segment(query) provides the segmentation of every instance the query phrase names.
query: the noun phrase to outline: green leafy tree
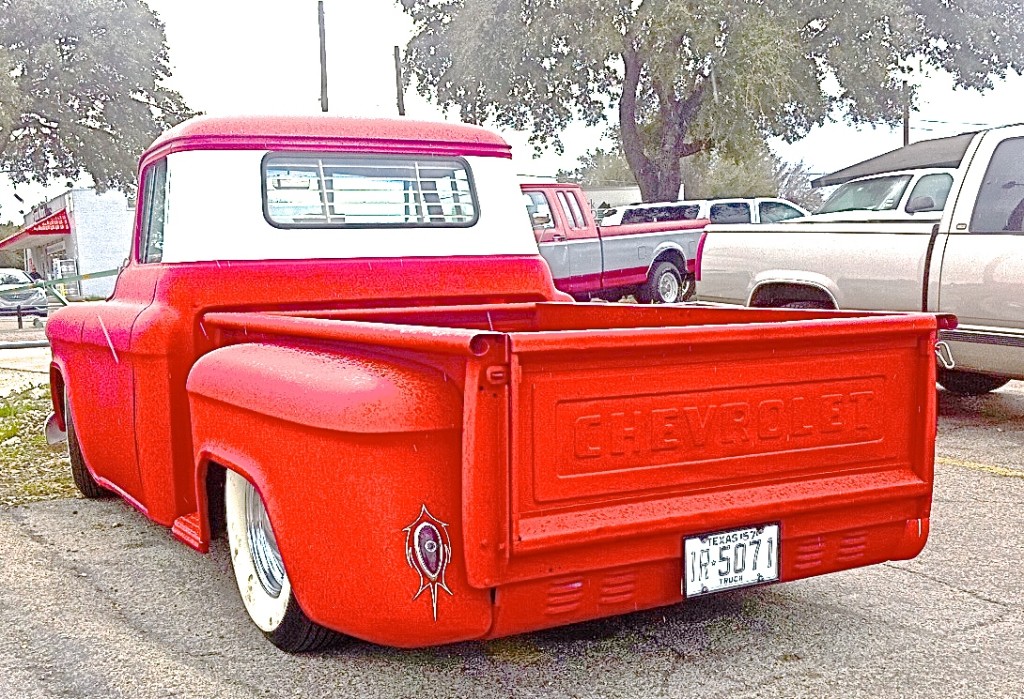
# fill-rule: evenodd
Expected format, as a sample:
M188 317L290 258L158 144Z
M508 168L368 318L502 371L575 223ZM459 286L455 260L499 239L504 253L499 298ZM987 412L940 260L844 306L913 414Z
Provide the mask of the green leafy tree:
M835 113L852 122L897 123L905 98L901 85L911 61L950 72L958 86L977 89L991 88L993 79L1024 67L1024 15L1018 2L1007 0L862 0L703 0L398 0L415 22L416 33L407 46L406 60L420 92L459 112L464 121L531 130L535 144L561 145L558 134L575 118L595 125L615 110L624 154L647 201L673 197L680 184L680 158L715 149L724 154L746 151L772 134L793 141Z
M811 188L811 173L803 162L792 163L784 160L762 143L751 151L740 153L727 153L714 149L684 159L681 166L681 175L687 199L722 197L781 197L797 203L812 211L822 203L821 190ZM581 156L579 167L573 170L560 170L557 175L559 180L576 182L585 187L633 186L635 182L626 159L618 145L613 145L611 149L596 148Z
M161 84L171 73L163 24L142 0L0 0L0 167L15 183L33 181L45 183L54 179L75 179L87 172L100 190L110 187L129 189L134 183L138 156L162 130L193 115L180 95Z
M4 250L0 250L0 267L15 267L20 268L23 266L24 258L22 252L15 252ZM19 227L10 222L0 224L0 241L1 241L15 234Z
M780 197L797 203L811 211L816 210L822 201L821 190L811 188L811 178L809 170L803 162L794 163L785 161L766 147L740 155L714 150L698 154L682 163L682 175L688 198L738 197Z
M588 151L581 156L579 166L572 170L559 170L556 176L560 181L568 181L577 183L585 187L605 187L609 186L628 187L636 187L636 181L632 172L620 149L615 146L610 149L598 148Z

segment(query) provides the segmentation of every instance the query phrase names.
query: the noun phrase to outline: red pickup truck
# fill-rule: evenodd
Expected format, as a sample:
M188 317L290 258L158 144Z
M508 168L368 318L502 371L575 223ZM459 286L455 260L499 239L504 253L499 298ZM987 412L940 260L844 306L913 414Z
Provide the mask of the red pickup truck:
M614 300L633 294L638 301L669 303L687 300L694 294L695 286L693 263L699 238L708 220L687 220L637 223L611 226L597 226L583 191L578 185L549 182L522 182L521 186L541 254L548 263L556 287L580 300L595 298Z
M724 590L788 580L917 555L928 537L936 413L933 347L941 316L573 303L555 288L524 215L507 143L484 129L450 124L333 118L201 118L184 123L159 138L141 158L139 203L131 256L109 301L62 308L49 322L53 406L47 436L68 439L74 480L87 498L114 493L200 553L224 532L244 608L256 626L283 650L317 648L338 632L382 644L409 647L495 637L675 603Z

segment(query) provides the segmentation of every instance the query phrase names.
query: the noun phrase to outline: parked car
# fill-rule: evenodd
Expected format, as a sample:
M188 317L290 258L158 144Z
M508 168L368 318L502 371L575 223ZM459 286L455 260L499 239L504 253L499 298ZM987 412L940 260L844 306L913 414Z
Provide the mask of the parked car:
M938 380L948 391L964 394L980 394L997 389L1011 380L1024 378L1024 125L1013 125L970 134L959 140L947 139L949 153L934 145L936 160L963 162L957 170L886 174L832 201L832 209L843 203L866 202L868 189L874 190L874 200L901 206L904 214L915 199L929 198L936 207L944 204L948 184L954 187L940 218L909 218L814 223L813 218L772 226L708 226L696 259L697 298L703 302L765 307L922 311L956 314L960 325L940 332L943 351Z
M47 300L45 292L40 288L11 291L34 282L25 271L15 268L0 268L0 315L16 315L20 311L22 315L47 315Z
M806 222L821 221L892 221L906 220L939 222L958 170L951 168L923 168L914 170L896 171L854 179L839 186L816 212L807 218Z
M709 199L666 202L638 203L602 210L599 222L603 227L623 224L706 219L714 223L772 223L806 216L810 212L785 198L752 198Z
M672 219L617 225L597 225L580 185L546 182L521 182L521 188L540 252L550 267L556 287L580 300L596 298L617 300L629 294L642 302L670 303L688 300L694 293L693 264L697 243L707 220Z

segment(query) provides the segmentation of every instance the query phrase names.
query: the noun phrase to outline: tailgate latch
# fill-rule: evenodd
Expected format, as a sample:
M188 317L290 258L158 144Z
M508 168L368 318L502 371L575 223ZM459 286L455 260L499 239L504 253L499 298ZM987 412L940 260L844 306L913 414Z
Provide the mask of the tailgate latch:
M508 369L504 366L491 366L486 369L485 375L488 382L493 385L505 385L508 381Z
M935 352L938 360L946 370L951 370L955 368L955 363L951 349L945 341L938 341L935 345Z

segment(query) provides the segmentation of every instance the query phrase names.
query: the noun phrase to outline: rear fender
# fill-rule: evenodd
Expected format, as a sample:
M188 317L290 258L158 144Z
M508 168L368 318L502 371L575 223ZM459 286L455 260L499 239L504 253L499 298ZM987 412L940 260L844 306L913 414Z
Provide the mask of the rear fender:
M648 268L648 276L649 278L654 266L659 262L666 260L671 262L676 265L680 272L685 274L687 270L687 256L685 251L677 244L673 242L664 242L655 249L652 261Z
M389 645L413 646L483 637L492 625L490 591L472 588L467 581L461 508L462 492L462 389L438 370L378 356L314 351L260 344L246 344L220 348L198 360L188 379L196 460L197 502L206 503L207 470L215 464L239 472L254 485L264 499L295 596L304 612L315 622L349 635ZM426 584L409 553L410 533L426 521L449 543L450 557L443 562L443 586ZM209 538L208 508L200 505L202 536Z

